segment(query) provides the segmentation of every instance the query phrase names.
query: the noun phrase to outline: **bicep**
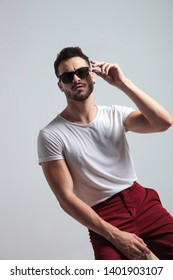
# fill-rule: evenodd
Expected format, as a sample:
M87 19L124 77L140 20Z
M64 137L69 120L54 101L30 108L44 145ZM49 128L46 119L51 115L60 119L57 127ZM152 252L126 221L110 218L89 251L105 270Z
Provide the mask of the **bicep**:
M59 202L71 193L73 193L73 182L70 173L66 164L65 160L57 160L59 161L54 161L46 162L42 163L42 168L47 181L49 185Z
M152 132L152 129L149 122L148 121L140 111L136 110L129 114L124 123L126 131L130 131L140 133L148 133Z

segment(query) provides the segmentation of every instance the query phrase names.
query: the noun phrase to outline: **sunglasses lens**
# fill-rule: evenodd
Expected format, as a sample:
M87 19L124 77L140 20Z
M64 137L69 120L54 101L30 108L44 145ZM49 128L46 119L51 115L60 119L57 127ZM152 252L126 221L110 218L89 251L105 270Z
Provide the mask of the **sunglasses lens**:
M89 73L89 68L88 67L84 67L79 69L76 71L77 76L81 79L83 79L87 77Z
M68 72L70 73L66 73L62 74L60 78L63 83L71 83L73 80L74 73L72 72Z
M65 84L67 83L71 83L73 80L74 74L75 74L81 79L82 79L86 78L89 74L89 67L83 67L79 69L74 72L67 72L63 74L59 77L61 81Z

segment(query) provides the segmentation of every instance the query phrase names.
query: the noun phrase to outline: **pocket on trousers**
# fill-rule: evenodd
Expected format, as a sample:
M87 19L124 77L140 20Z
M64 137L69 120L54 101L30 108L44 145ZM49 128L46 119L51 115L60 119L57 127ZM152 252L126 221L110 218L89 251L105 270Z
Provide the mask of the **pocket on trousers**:
M160 202L161 204L161 201L158 193L155 189L151 188L147 188L148 191L152 200L156 200Z

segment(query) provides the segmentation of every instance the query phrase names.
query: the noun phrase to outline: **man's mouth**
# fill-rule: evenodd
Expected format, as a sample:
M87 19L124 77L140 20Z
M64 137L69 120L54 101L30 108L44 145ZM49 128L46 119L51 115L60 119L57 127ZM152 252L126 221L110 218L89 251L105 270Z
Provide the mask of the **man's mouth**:
M80 89L84 88L86 86L83 84L78 84L76 85L72 88L73 90Z

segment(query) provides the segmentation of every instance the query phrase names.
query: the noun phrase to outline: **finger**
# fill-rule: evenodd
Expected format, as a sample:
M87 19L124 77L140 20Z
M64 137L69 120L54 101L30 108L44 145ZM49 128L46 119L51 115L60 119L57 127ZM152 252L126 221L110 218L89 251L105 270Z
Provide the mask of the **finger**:
M138 250L138 248L136 248L136 250L135 255L136 259L140 259L144 257L145 255L146 254L142 251Z
M143 244L144 243L140 243L136 244L137 248L142 252L145 254L149 253L150 251L145 243Z
M92 72L101 77L103 76L101 71L97 69L92 69Z
M100 72L102 73L102 77L103 79L105 75L105 77L108 76L109 72L109 71L114 65L109 63L96 61L94 60L91 61L92 67L96 68L94 67L98 67L102 70ZM97 74L99 74L99 72L96 72L95 69L93 69L91 70Z
M97 66L104 63L105 62L101 62L96 60L92 60L89 62L93 65L97 65Z
M135 236L135 237L139 242L147 247L147 245L144 241L143 239L136 235Z
M111 67L112 66L108 63L104 63L101 67L102 73L106 75L108 75L109 71Z
M101 62L93 60L91 61L90 61L92 65L92 67L100 67L101 68L105 63L106 62Z
M143 259L144 258L146 254L141 251L136 247L134 247L133 250L132 249L129 255L131 259Z
M104 71L96 69L92 69L92 72L99 76L103 78L106 78L107 76L104 72Z
M105 75L109 75L109 72L113 65L108 63L103 66L104 68L104 73Z
M145 244L145 243L142 238L141 238L136 235L134 235L135 238L137 242L136 241L136 246L139 250L145 254L149 253L150 251L147 246L147 244Z
M102 63L104 64L100 63L99 66L101 68L100 72L98 69L92 69L92 73L93 72L97 74L100 74L100 76L103 76L101 77L106 76L109 74L109 69L110 71L111 65L108 63Z

